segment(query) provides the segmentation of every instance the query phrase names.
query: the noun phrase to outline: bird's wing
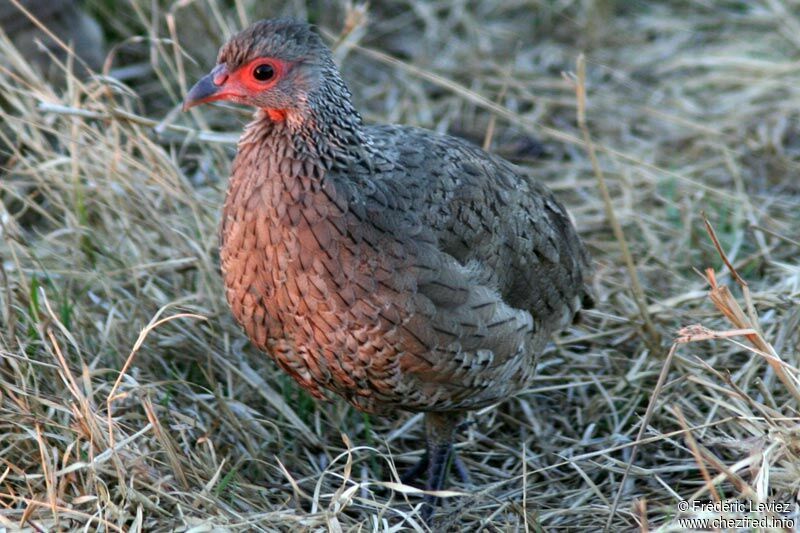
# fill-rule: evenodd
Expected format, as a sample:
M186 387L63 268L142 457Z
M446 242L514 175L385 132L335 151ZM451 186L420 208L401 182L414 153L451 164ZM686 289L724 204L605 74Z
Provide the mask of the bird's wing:
M381 263L393 265L383 282L396 285L396 294L410 294L408 319L399 327L406 333L405 354L399 363L407 379L406 406L416 403L443 409L472 408L507 397L524 385L533 371L536 357L551 334L569 323L590 291L584 282L589 270L588 257L564 209L545 188L528 180L510 164L490 156L466 142L418 129L390 126L368 128L373 144L372 168L362 170L363 180L356 177L349 185L358 188L364 204L353 203L357 219L366 222L353 229L367 238L385 239L383 246L394 259Z
M536 321L551 332L566 327L580 307L591 305L591 290L587 282L591 273L589 257L565 209L545 187L524 175L520 170L502 159L489 155L466 141L420 129L395 126L378 126L370 129L372 136L398 167L396 171L381 173L397 193L406 196L414 211L422 213L423 223L435 232L439 249L463 265L471 267L487 286L495 288L505 303L516 309L529 311Z

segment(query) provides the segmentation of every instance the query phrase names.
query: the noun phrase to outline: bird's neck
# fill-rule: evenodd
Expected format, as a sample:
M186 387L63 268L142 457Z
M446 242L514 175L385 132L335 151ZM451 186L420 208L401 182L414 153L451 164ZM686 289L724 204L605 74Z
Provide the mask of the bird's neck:
M368 165L372 151L372 144L363 127L361 118L351 101L351 94L336 71L325 74L326 83L323 87L298 103L296 109L284 110L258 110L254 119L247 127L239 145L240 152L250 144L267 145L279 150L287 158L317 164L328 170L335 168L342 169L354 164L364 163Z
M381 155L376 153L372 142L362 125L360 117L349 101L349 92L342 93L341 98L333 98L329 92L324 105L310 101L305 103L304 112L290 111L279 114L265 110L259 110L240 138L237 155L233 167L225 213L234 212L239 206L247 205L254 209L275 209L276 214L287 206L317 196L331 202L336 196L337 208L341 210L344 199L339 197L332 175L345 180L358 175L366 168L371 169Z

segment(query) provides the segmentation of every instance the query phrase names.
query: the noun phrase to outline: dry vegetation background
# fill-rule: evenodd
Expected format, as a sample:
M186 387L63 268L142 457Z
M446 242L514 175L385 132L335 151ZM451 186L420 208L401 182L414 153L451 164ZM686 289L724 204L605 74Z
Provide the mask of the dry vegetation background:
M0 383L0 530L196 531L229 530L370 531L427 530L415 513L419 498L391 481L421 454L421 417L399 413L394 419L363 416L340 401L316 403L246 341L226 309L217 268L217 222L235 139L249 115L231 107L203 108L184 115L178 109L184 89L212 66L217 47L244 22L285 13L317 22L332 45L366 121L419 125L468 137L523 165L566 203L594 256L599 307L552 345L531 388L503 404L476 414L457 445L472 475L472 487L451 482L461 496L448 498L437 518L439 529L468 530L679 530L677 502L687 498L796 501L800 475L800 333L800 133L800 2L793 0L714 1L514 0L504 2L392 0L361 9L323 2L92 0L85 3L104 28L109 52L104 71L88 79L49 83L15 52L13 42L0 38ZM578 124L574 71L579 53L586 53L587 126L598 153L594 170ZM603 175L645 294L638 298L599 191L597 172ZM711 266L745 311L729 317L709 297L704 269ZM705 212L732 264L749 286L744 294L720 259L703 224ZM726 337L695 329L669 352L681 328L697 323L715 331L746 330Z

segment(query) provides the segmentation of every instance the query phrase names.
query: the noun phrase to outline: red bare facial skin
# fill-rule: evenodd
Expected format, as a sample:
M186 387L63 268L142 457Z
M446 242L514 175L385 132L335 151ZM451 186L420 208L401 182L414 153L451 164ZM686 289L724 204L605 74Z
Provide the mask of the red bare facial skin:
M207 75L199 80L186 95L183 105L183 112L197 105L222 100L244 103L250 98L273 87L281 78L286 71L288 66L285 62L271 58L258 58L244 65L233 72L229 72L225 64L219 64ZM254 68L266 64L271 66L275 73L269 80L261 81L254 77ZM264 109L272 121L277 121L286 119L286 110Z

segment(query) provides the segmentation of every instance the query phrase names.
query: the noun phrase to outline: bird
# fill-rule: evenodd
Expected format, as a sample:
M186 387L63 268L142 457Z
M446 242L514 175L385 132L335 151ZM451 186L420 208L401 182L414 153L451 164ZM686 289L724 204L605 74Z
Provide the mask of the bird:
M362 119L329 49L313 26L293 18L259 20L231 37L219 50L216 66L186 93L182 109L222 99L256 109L241 135L232 167L220 225L220 260L226 298L234 317L255 346L319 400L337 394L362 412L392 415L399 410L424 413L426 451L410 473L426 475L424 489L441 490L452 464L461 465L453 449L455 434L467 412L501 402L524 389L535 373L537 361L553 334L571 325L580 310L592 306L591 259L565 208L544 185L530 178L520 168L462 139L405 125L366 125ZM429 519L438 501L428 493L422 505L423 517Z

